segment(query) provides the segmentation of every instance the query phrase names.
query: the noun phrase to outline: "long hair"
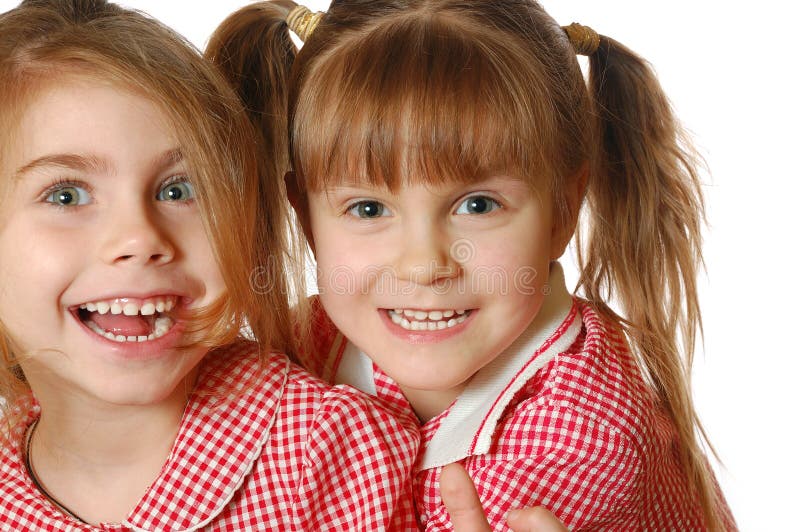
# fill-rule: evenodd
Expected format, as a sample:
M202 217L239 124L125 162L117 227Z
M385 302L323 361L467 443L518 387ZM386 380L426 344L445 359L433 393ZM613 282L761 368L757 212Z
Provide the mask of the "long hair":
M410 181L470 180L500 171L526 179L532 186L550 193L556 207L556 224L574 224L580 213L566 202L565 190L588 167L588 187L582 210L587 222L578 231L581 293L590 303L625 332L642 371L677 428L679 459L701 505L708 528L721 528L720 500L700 443L703 431L691 399L689 376L696 334L701 330L696 281L701 259L701 226L705 219L695 157L648 63L620 44L604 35L591 61L588 87L570 42L562 28L534 1L394 0L336 0L299 53L287 46L288 30L282 18L293 2L261 2L229 17L214 46L225 51L228 77L241 87L246 79L249 89L239 91L250 109L261 109L261 101L287 100L287 114L261 124L267 137L284 127L289 133L289 159L300 191L318 190L344 179L384 184L391 189ZM261 44L255 57L242 35L269 34L277 37ZM278 75L259 77L266 64L291 66ZM619 302L619 313L606 305L609 295Z
M285 211L280 187L260 178L265 174L260 137L250 123L241 102L224 78L186 40L150 17L101 0L29 0L0 16L0 124L0 167L6 167L6 148L25 109L36 97L38 92L64 75L85 76L129 90L152 101L169 120L189 168L203 222L226 286L227 293L209 306L192 313L190 328L196 341L212 348L231 342L249 328L265 349L288 350L291 344L287 295L290 291L283 270ZM8 408L28 389L17 363L20 356L0 322L0 395ZM255 273L260 275L261 287L250 286ZM8 188L7 175L0 183L0 191ZM268 250L276 256L267 258L262 250Z
M259 230L275 239L280 235L286 243L282 248L282 256L278 257L266 241L259 242L253 251L259 264L270 263L280 259L283 275L288 277L288 287L279 283L277 288L288 289L293 310L282 314L281 328L295 327L290 337L287 352L292 356L297 351L306 349L309 336L305 332L311 323L303 318L309 311L306 299L306 243L293 212L286 200L286 191L283 178L290 165L286 129L289 74L297 52L285 23L288 13L296 4L290 0L275 0L270 2L255 3L244 7L228 18L217 28L209 40L204 55L235 90L244 104L251 122L260 135L262 144L259 150L262 163L261 198L262 214L269 214L270 210L281 213L281 217L260 216L262 222L267 224ZM272 289L274 272L270 271L268 276L252 278L256 291ZM293 223L280 225L286 212Z

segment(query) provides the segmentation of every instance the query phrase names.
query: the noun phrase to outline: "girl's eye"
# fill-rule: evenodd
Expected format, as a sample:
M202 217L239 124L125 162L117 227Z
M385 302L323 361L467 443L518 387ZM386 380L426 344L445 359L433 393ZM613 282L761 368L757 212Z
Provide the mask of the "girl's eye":
M156 198L160 201L177 202L185 202L194 199L195 193L192 185L187 181L174 181L164 185L158 193Z
M459 205L456 211L456 214L474 214L478 215L482 214L486 214L501 207L499 203L493 199L486 196L475 195L467 198Z
M391 214L387 208L382 203L375 201L361 201L349 207L347 213L358 218L369 219L378 218L383 216L387 216Z
M51 190L46 197L45 201L59 206L68 207L84 205L88 204L91 200L89 192L83 187L75 185L63 185Z

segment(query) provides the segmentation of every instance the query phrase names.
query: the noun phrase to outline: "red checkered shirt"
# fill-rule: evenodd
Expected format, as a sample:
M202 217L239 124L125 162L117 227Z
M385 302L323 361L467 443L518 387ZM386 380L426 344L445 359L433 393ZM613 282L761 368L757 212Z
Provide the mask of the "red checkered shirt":
M509 509L545 505L574 530L701 530L701 508L687 487L687 481L675 453L677 438L675 428L643 379L620 331L600 316L587 302L569 296L559 266L551 274L552 292L530 327L509 349L475 375L462 395L444 412L422 426L424 448L415 467L415 499L420 525L427 530L453 530L437 485L442 465L460 461L473 479L493 530L508 530L504 521ZM316 299L314 331L317 355L304 354L300 357L309 370L330 382L349 382L393 405L394 411L411 410L398 385L336 330ZM727 506L719 509L729 531L737 528Z
M188 530L239 531L272 530L407 530L415 527L410 477L420 437L414 419L391 416L370 399L350 387L330 387L274 353L262 363L253 344L241 343L209 354L203 362L197 386L188 402L174 446L163 469L124 523L94 527L82 524L59 512L33 486L27 474L21 453L25 430L39 416L39 407L32 398L25 402L25 418L11 433L15 446L3 448L0 457L0 529L5 531L40 530L56 531L121 530L169 531Z

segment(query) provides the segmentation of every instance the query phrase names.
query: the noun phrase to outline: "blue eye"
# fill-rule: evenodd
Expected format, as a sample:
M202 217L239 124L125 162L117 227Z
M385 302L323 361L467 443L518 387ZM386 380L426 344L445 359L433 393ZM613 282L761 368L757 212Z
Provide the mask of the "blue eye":
M493 199L486 196L476 195L467 198L459 205L456 211L456 214L472 214L477 215L486 214L502 207L499 203Z
M90 194L85 188L76 185L66 184L50 190L45 200L46 202L65 207L79 206L89 204L91 200Z
M195 198L195 193L192 185L187 181L176 180L165 184L157 194L158 201L179 202L185 202Z
M349 207L347 211L349 214L358 218L367 219L380 218L378 217L387 216L391 214L387 208L382 203L375 201L361 201Z

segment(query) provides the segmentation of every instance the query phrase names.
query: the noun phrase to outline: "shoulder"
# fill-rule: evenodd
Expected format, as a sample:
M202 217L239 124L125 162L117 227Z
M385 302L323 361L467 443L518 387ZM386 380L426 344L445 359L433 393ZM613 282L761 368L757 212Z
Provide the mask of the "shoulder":
M47 508L42 503L27 477L22 455L22 448L24 444L25 432L30 422L38 416L38 406L32 396L28 395L20 399L15 406L10 409L8 413L0 417L3 428L0 432L0 499L0 515L4 516L0 521L9 525L14 525L22 529L37 529L44 525L58 525L55 519L48 520ZM12 425L7 425L10 420Z
M420 438L418 425L408 416L398 416L379 401L351 387L344 385L332 386L309 374L299 367L291 365L281 406L282 412L270 446L285 455L291 453L302 463L303 477L300 490L301 508L320 500L330 501L318 511L324 514L346 502L350 520L353 508L357 508L358 521L365 523L378 523L389 518L383 512L394 505L408 479L419 450ZM371 526L358 527L358 529L381 529Z
M560 423L566 412L574 422L572 428L579 431L600 431L609 435L616 434L631 442L638 448L638 444L658 422L657 413L659 409L655 394L647 384L629 349L623 333L617 326L604 318L585 301L577 300L582 319L582 331L571 347L559 354L539 371L535 377L525 386L513 411L508 413L509 421L525 424L547 422Z
M27 429L32 422L39 416L40 408L32 393L28 393L18 398L12 406L1 405L0 413L0 462L5 472L6 464L19 462L22 454L21 450Z
M196 384L185 410L182 428L186 433L191 453L196 454L217 452L212 448L195 449L194 439L232 438L232 441L247 441L249 445L258 446L272 436L276 420L282 415L284 397L291 365L288 357L280 353L262 351L258 344L248 341L239 341L229 345L213 350L207 354L200 368Z
M585 302L577 300L582 322L581 332L571 346L551 360L527 383L503 415L494 437L496 444L491 455L475 458L474 467L487 469L498 478L514 478L516 483L528 487L517 489L521 493L550 493L568 503L566 509L555 506L573 527L601 519L611 528L640 529L646 519L655 519L661 529L687 529L675 524L690 522L688 515L695 511L685 477L676 456L677 432L637 364L620 329Z
M392 407L380 399L366 394L348 385L333 385L313 375L295 364L290 364L284 395L284 405L291 410L314 415L317 423L328 425L331 420L337 420L345 427L368 423L388 430L389 427L402 427L406 431L418 432L418 424L411 415Z
M417 456L420 438L417 426L401 418L396 417L379 402L353 388L343 385L331 386L296 366L291 366L282 403L281 428L276 430L269 447L280 453L281 463L285 463L287 454L292 454L299 466L294 510L299 514L304 530L330 529L334 522L339 530L386 530L395 513L402 508L411 508L410 475Z
M194 392L195 397L213 396L218 398L225 397L234 399L248 393L258 392L262 393L270 391L281 394L289 367L288 357L282 353L262 350L257 343L246 340L239 340L233 343L213 350L208 353L201 364Z

